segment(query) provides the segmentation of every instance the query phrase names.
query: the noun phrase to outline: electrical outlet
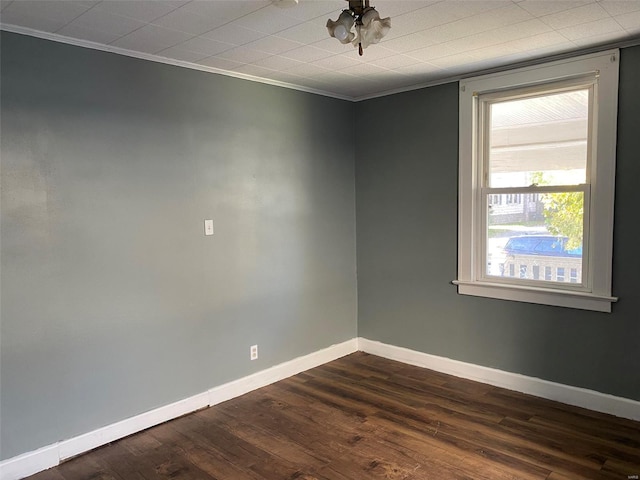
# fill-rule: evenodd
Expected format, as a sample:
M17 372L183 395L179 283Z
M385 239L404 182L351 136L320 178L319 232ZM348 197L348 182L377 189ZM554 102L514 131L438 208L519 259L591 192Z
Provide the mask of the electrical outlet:
M250 347L250 358L251 360L255 360L258 359L258 345L254 345Z
M214 234L214 230L213 221L212 219L208 219L204 221L205 232L205 236L209 236Z

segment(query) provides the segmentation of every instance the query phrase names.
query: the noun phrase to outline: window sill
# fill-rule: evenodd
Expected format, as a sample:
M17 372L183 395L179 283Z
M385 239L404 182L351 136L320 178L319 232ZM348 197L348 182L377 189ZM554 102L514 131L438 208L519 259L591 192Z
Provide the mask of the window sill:
M474 282L454 280L452 283L458 286L458 294L490 298L556 306L611 313L611 303L618 301L617 297L603 296L590 293L563 291L545 288L525 287L514 285L510 285L481 282Z

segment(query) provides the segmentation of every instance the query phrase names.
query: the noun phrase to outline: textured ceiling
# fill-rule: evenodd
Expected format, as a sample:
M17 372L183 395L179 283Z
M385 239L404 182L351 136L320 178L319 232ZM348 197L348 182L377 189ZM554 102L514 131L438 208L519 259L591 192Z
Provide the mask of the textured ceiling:
M366 49L360 58L355 48L328 37L325 25L329 17L335 19L347 4L344 0L299 0L299 5L279 9L269 0L74 0L1 0L0 22L3 29L227 74L350 99L361 99L456 78L471 73L604 45L640 43L640 0L565 1L559 0L370 0L382 17L390 16L392 29L381 42Z

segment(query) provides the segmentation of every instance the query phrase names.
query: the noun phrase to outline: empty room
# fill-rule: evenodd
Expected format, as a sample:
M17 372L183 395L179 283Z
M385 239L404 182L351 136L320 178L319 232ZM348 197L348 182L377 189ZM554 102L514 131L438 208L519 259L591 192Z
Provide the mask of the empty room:
M471 0L2 0L0 15L0 480L257 480L640 479L640 212L640 1Z

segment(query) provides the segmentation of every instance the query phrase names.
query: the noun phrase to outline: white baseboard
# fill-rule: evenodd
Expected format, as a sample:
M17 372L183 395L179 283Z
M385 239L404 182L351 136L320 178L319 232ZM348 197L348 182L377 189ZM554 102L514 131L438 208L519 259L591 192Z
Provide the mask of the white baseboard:
M362 338L355 338L292 360L228 383L212 388L207 391L179 401L73 438L62 441L0 462L0 480L17 480L55 466L65 460L116 440L202 408L220 403L360 350L371 354L457 376L585 408L640 421L640 402L595 391L566 385L437 356Z
M232 382L208 390L209 398L209 407L242 395L251 391L276 382L350 354L357 351L357 338L350 340L310 354L278 365Z
M0 462L0 480L16 480L29 476L57 465L60 461L59 456L58 444L53 444Z
M58 465L62 461L124 437L162 423L205 407L217 404L323 364L357 351L357 338L349 340L275 366L231 382L212 388L207 391L104 427L0 462L0 480L17 480Z
M70 439L58 442L59 461L63 461L116 440L186 414L208 406L208 394L204 392L179 401L135 416L75 437Z
M561 384L541 379L450 359L362 338L358 338L358 350L386 358L452 375L536 396L617 416L634 420L640 420L640 401L615 396L583 388Z

